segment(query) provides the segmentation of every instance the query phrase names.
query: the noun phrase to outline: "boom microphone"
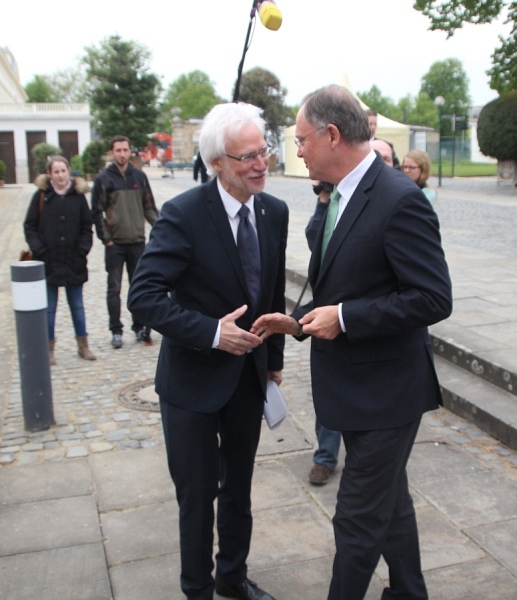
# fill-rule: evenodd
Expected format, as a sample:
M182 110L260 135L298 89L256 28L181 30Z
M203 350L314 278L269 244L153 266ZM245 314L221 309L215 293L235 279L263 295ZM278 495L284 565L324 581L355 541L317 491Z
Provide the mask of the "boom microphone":
M258 6L258 11L259 17L263 25L270 30L277 31L280 27L282 23L282 14L280 10L273 0L265 0L260 2Z

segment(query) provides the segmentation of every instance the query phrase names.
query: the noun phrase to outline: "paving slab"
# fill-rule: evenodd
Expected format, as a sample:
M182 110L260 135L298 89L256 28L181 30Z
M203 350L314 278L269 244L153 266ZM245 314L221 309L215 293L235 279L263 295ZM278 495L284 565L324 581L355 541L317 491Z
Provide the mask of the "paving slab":
M408 474L409 480L412 485L425 482L436 481L442 481L455 475L485 470L487 468L471 455L454 444L442 439L441 441L416 443L413 447L408 465Z
M517 518L506 521L465 530L469 536L488 552L517 578Z
M93 495L68 498L56 499L2 506L0 513L0 531L2 532L0 542L0 556L4 556L100 542L102 538L100 530L96 503Z
M488 524L508 521L517 518L517 484L498 474L491 471L480 471L461 475L444 476L441 480L437 480L419 483L413 482L414 487L430 501L439 510L460 528L466 529Z
M17 554L0 558L0 599L5 600L112 600L111 586L106 565L102 542L62 548L55 548L38 552Z
M168 470L164 445L140 451L129 449L123 452L96 455L92 457L92 467L98 498L99 511L104 512L111 510L119 509L158 503L173 500L174 492Z
M88 495L92 493L92 481L90 468L87 460L79 459L72 461L56 463L49 462L38 465L28 465L22 470L3 470L0 479L0 504L13 504Z
M517 597L517 580L505 568L492 558L486 558L481 560L473 561L426 573L426 581L430 599L435 600L512 600Z
M179 539L178 508L175 500L156 504L149 504L140 507L114 510L107 513L102 513L100 517L108 565L111 567L119 564L179 552Z
M179 554L156 557L115 566L110 569L109 573L113 591L113 598L120 600L186 600L180 588L179 582L180 572L180 561Z

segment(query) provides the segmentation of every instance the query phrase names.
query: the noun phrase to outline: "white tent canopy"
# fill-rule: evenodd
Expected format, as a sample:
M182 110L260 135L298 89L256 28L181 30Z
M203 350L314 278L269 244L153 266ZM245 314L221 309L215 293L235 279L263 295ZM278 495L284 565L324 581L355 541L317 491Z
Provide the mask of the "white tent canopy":
M397 155L400 161L409 150L409 144L410 130L409 126L392 120L378 113L376 137L383 139L393 144ZM308 172L302 160L296 156L296 147L294 143L295 133L295 125L286 128L284 133L285 139L285 175L291 176L308 177ZM348 89L359 101L364 110L369 108L358 98L349 81L348 77L345 73L338 84Z

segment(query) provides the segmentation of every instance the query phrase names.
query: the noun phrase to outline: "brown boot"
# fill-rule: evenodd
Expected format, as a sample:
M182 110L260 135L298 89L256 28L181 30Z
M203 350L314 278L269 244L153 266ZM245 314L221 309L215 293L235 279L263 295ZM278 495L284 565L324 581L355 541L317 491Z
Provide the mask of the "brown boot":
M80 357L86 360L96 360L96 356L89 350L87 336L83 336L81 337L77 336L76 338L78 347L78 353Z
M54 352L55 340L49 340L49 353L50 365L55 365L56 363L54 355Z

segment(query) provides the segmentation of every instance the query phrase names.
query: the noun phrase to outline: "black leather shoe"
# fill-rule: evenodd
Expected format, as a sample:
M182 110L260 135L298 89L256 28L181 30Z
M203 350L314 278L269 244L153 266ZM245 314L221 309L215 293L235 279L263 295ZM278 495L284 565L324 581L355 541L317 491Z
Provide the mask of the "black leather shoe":
M246 579L239 584L231 585L226 583L221 579L216 579L216 593L221 596L229 598L234 598L244 600L275 600L272 596L259 588L256 583L248 579Z

